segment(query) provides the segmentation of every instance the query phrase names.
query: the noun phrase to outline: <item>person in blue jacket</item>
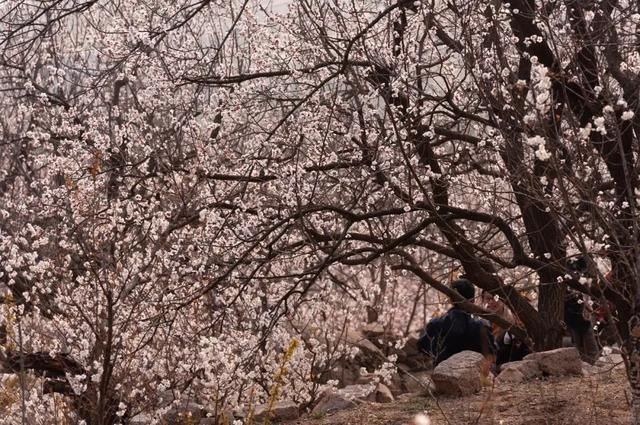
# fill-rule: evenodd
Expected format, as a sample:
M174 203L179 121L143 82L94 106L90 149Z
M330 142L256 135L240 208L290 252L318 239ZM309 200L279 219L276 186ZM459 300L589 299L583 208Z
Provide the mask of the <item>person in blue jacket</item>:
M431 319L427 324L418 342L418 349L433 358L433 367L455 354L467 350L479 352L492 362L495 360L496 348L495 342L488 322L474 317L469 313L461 309L454 300L452 307L444 315ZM469 302L473 302L475 295L475 287L469 280L461 278L452 282L452 288L455 290Z

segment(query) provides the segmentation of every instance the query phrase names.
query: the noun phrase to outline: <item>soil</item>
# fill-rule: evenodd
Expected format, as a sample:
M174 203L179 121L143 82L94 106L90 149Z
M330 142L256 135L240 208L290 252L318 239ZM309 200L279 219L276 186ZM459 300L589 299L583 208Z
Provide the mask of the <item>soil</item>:
M425 413L431 418L431 425L599 425L626 425L630 423L628 406L629 392L624 370L619 369L584 377L557 377L540 379L521 384L503 384L493 383L477 395L456 398L410 395L404 395L392 403L384 404L365 402L352 409L316 418L307 416L288 424L323 425L409 425L416 413Z

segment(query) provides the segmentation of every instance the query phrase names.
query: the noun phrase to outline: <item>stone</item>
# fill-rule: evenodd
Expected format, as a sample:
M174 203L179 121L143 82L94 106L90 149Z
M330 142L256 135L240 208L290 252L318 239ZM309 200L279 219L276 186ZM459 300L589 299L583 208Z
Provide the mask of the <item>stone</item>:
M402 374L402 384L403 392L415 393L424 394L432 392L435 388L433 382L431 378L431 373L426 371L422 371L420 372L413 372L415 373L406 372Z
M345 409L356 406L358 401L375 401L376 397L375 386L371 385L351 385L337 390L328 390L323 393L314 407L312 411L312 415L321 415L332 412Z
M373 385L377 384L380 380L379 376L373 373L364 373L366 374L361 374L357 379L355 383L357 384L368 385Z
M523 383L526 379L523 373L519 370L514 368L515 369L506 369L500 372L500 373L496 378L496 383Z
M141 413L141 414L136 415L129 420L129 424L132 425L148 425L152 423L152 417L146 414Z
M346 333L343 338L343 342L348 346L356 347L358 351L354 358L345 358L338 360L331 369L323 372L319 380L325 383L332 380L338 381L341 386L349 386L357 383L362 369L372 372L380 367L387 359L383 352L360 332L351 330Z
M300 414L298 405L294 402L285 400L285 401L276 402L271 407L267 404L258 405L254 407L253 418L256 423L262 423L267 419L272 422L276 423L299 418Z
M352 385L345 387L338 390L341 394L344 394L348 398L361 401L375 401L375 385Z
M404 364L409 371L413 371L432 370L432 365L431 358L418 350L417 344L419 339L417 334L411 334L408 338L406 342L402 348L393 350L397 356L398 362Z
M362 327L361 331L364 336L371 340L374 340L382 337L387 334L383 325L380 323L373 322L375 323L370 323Z
M402 349L407 357L418 356L418 355L423 356L423 354L418 350L418 346L419 337L416 333L408 337L406 342Z
M331 369L322 374L321 379L322 382L327 382L330 380L335 380L339 382L342 386L346 386L356 384L358 380L360 374L359 369L356 364L350 364L347 360L342 361Z
M158 403L160 407L167 407L171 405L174 401L175 397L172 391L170 390L164 390L164 391L157 393L158 397Z
M522 360L502 364L501 371L497 378L498 382L504 382L517 383L532 379L536 377L542 376L543 373L539 366L538 362L530 360Z
M399 373L395 372L391 374L391 376L389 382L385 382L385 385L387 385L391 391L394 396L396 396L403 393L404 392L402 379Z
M482 389L483 383L483 370L486 360L482 354L471 351L463 351L448 358L436 366L431 376L437 392L444 395L461 396L470 395L478 392Z
M422 397L422 394L418 393L404 393L396 397L396 401L401 402L407 402Z
M197 423L202 419L207 417L207 411L202 405L192 402L183 402L177 406L171 408L163 417L162 421L168 425L182 425L185 423Z
M600 371L598 367L589 363L583 361L582 364L582 372L583 376L592 376L596 375L601 372Z
M623 359L620 353L612 353L602 356L596 361L595 366L602 369L609 369L611 370L623 368L625 367Z
M358 348L361 353L360 357L364 357L371 365L367 364L363 364L364 367L374 365L372 366L376 367L386 361L386 357L383 352L360 332L356 331L348 331L345 336L345 342Z
M384 384L380 383L376 386L375 394L375 398L376 402L381 403L390 403L396 400L395 399L389 387Z
M320 416L332 412L347 409L356 406L355 400L349 399L335 391L330 391L322 394L318 402L312 410L311 414L314 416Z
M524 360L534 361L538 363L541 371L546 375L556 376L575 375L582 375L582 362L578 350L574 347L569 348L560 348L548 351L531 353L524 358Z

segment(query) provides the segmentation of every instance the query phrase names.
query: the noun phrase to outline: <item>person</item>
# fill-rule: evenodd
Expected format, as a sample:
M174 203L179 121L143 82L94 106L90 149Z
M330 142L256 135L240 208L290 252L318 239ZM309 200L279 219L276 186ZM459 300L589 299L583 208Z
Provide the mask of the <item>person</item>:
M593 312L594 332L599 347L610 346L618 343L618 335L613 318L613 312L615 312L615 306L609 301L605 299L598 302L594 302L593 307Z
M589 316L590 312L585 307L585 303L581 294L570 291L569 290L565 298L564 309L564 320L574 345L578 350L583 361L594 364L599 355L599 348L595 336L592 323Z
M532 351L526 341L518 337L511 332L495 323L491 323L492 332L496 345L496 369L499 370L501 365L505 363L521 360ZM509 311L504 303L495 297L485 291L483 294L483 301L486 309L513 323L518 323L518 320Z
M467 350L478 352L484 355L491 364L495 359L496 347L488 322L474 317L469 313L461 309L456 301L452 300L453 306L444 315L431 319L427 324L418 342L418 349L432 357L434 367L438 364L457 353ZM456 291L467 301L473 303L475 296L475 287L469 280L462 278L455 280L452 284L452 288Z

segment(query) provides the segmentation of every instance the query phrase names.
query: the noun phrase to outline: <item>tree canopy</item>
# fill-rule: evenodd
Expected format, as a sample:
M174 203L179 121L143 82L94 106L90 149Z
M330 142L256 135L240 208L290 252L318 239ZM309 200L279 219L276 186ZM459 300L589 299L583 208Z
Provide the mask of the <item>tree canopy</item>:
M42 1L6 0L0 6L0 143L0 279L4 295L4 347L0 359L6 372L31 369L47 377L47 391L29 391L23 379L20 397L31 403L33 420L44 424L54 413L47 397L60 392L73 400L74 413L88 424L114 424L141 412L160 415L158 389L195 392L221 406L268 397L283 349L310 329L331 331L332 338L306 338L291 360L296 371L287 377L286 391L303 401L310 401L322 386L315 378L344 348L339 337L349 323L364 321L365 305L406 331L429 287L455 298L446 283L450 274L462 272L481 289L505 302L518 320L511 324L473 304L465 306L532 339L536 349L556 348L562 339L563 301L568 288L612 303L632 385L638 387L640 253L638 249L638 159L640 66L638 5L625 0L398 1L386 0L296 0L285 13L275 13L258 0ZM587 259L588 277L572 274L567 263L580 255ZM20 418L25 406L14 402L9 413ZM634 397L634 411L640 412L640 398Z

